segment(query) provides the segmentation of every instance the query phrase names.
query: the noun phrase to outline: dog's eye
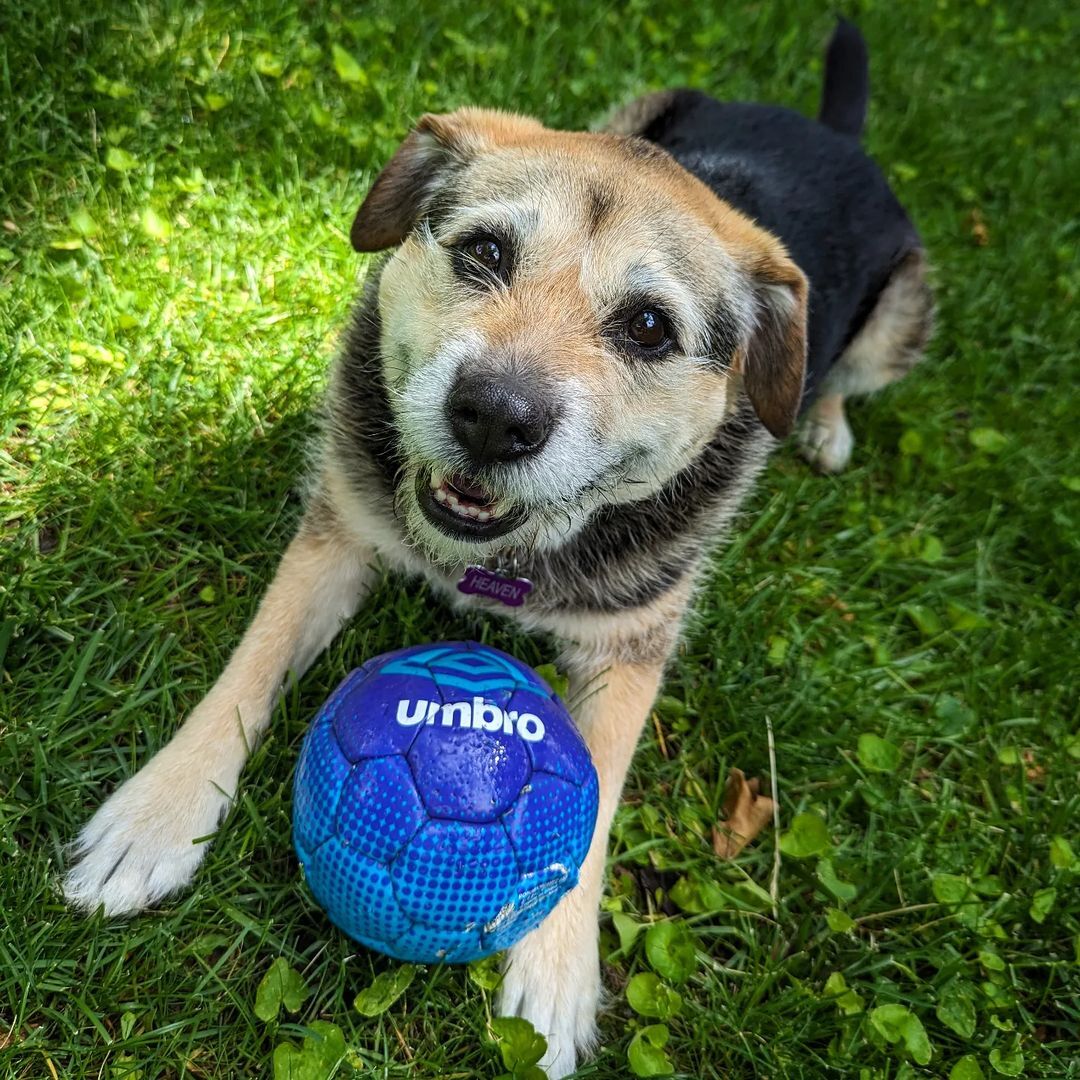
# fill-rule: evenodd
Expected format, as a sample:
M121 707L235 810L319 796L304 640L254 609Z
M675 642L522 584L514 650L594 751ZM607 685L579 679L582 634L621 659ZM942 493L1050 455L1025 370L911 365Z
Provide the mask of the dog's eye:
M454 269L459 278L478 287L487 288L496 283L508 284L512 261L509 243L488 233L478 232L456 240L451 250Z
M463 252L470 261L495 275L499 274L502 264L502 253L499 243L491 237L477 237L469 240L462 248Z
M663 345L669 338L667 325L662 315L652 310L646 309L638 312L631 318L628 324L627 331L631 340L643 348L650 349L656 349Z

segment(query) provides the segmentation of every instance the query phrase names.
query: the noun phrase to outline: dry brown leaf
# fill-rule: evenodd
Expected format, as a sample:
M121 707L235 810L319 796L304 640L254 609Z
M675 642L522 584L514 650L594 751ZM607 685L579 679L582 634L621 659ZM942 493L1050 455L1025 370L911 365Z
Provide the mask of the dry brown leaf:
M990 238L989 230L981 212L978 208L973 208L968 217L968 226L973 240L976 246L984 247L988 245Z
M1042 764L1038 763L1032 750L1027 749L1022 752L1021 757L1026 767L1025 774L1028 780L1034 783L1041 783L1045 780L1047 770Z
M765 828L773 819L775 804L772 799L760 793L760 781L756 778L748 781L741 769L731 768L724 795L723 808L725 819L713 828L712 837L714 851L719 858L732 859Z

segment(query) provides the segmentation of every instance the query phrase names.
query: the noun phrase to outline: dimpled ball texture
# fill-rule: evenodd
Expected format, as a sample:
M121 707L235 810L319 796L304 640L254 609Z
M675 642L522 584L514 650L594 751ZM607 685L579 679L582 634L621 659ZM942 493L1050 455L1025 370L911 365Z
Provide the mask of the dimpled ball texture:
M294 843L311 892L334 924L359 943L400 959L416 962L467 962L509 947L541 922L565 892L574 886L593 834L598 804L597 777L587 749L563 703L533 670L503 652L474 643L444 643L403 649L377 657L351 673L323 707L304 738L294 786Z

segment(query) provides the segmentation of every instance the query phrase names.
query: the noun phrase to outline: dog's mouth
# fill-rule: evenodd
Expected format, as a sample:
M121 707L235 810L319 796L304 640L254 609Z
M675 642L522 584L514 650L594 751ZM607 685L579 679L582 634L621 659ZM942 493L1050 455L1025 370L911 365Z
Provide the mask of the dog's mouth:
M442 474L438 471L421 469L417 477L416 494L420 508L427 520L443 533L455 537L480 541L502 536L520 526L528 516L527 511L491 494L474 479L462 473Z

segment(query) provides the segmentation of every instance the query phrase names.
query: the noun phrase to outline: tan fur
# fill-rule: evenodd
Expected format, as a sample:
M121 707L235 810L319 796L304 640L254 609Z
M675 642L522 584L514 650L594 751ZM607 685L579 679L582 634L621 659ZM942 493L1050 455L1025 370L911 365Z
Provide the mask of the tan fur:
M376 180L355 218L351 232L353 247L359 251L375 251L400 243L413 224L416 209L428 192L431 180L456 161L467 160L494 143L508 147L521 145L545 129L538 121L515 114L498 111L466 108L452 114L423 116Z
M845 397L872 393L903 377L920 361L932 330L933 320L933 301L927 282L928 266L922 251L915 251L904 260L892 276L863 327L833 367L823 385L819 396L806 415L799 436L803 456L822 472L831 473L842 471L849 462L854 440L844 409Z
M625 136L637 136L647 129L651 123L667 109L675 96L675 92L671 90L662 90L643 95L616 109L602 126L602 130Z
M932 330L933 304L927 281L928 268L924 253L917 251L909 256L894 273L862 328L831 370L826 385L830 391L846 396L871 393L903 377L919 362Z

